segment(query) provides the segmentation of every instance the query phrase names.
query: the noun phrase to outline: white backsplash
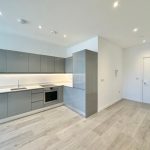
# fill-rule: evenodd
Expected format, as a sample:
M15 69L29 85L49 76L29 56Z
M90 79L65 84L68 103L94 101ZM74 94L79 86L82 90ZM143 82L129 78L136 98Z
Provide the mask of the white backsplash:
M21 86L22 85L29 85L41 83L49 83L56 84L54 83L59 83L63 82L62 83L66 82L71 83L72 81L72 74L1 74L0 77L0 88L11 86L17 86L18 82L18 79Z

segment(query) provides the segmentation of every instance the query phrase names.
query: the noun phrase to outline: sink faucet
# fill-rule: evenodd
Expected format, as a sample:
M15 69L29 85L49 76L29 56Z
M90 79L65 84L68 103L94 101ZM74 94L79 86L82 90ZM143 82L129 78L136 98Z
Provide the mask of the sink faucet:
M20 86L19 80L18 79L18 89Z

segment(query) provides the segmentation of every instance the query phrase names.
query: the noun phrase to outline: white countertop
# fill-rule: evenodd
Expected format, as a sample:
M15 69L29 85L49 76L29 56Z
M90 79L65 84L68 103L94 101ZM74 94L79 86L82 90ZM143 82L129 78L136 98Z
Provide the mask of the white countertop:
M40 86L40 85L38 82L37 84L31 85L22 85L20 88L22 87L26 89L11 90L11 89L16 88L17 88L17 86L15 87L9 86L11 87L1 87L0 89L0 93L5 93L14 92L23 91L37 89L42 89L43 88L44 90L44 87ZM73 84L69 82L62 82L58 83L49 83L52 84L55 86L64 86L73 87ZM47 82L46 84L48 84Z

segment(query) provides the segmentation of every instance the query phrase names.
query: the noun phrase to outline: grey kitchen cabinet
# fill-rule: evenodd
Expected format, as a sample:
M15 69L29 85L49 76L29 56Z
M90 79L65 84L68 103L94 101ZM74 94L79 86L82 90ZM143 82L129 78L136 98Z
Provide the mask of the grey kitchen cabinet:
M85 85L86 85L85 82L86 78L85 80L86 75L85 77L86 73L86 51L79 51L81 52L77 52L73 54L73 87L81 89L85 89L86 88Z
M32 102L43 101L44 101L44 90L42 89L34 89L36 90L32 90L32 97L31 95Z
M6 50L0 50L0 72L6 72L6 66L7 68L6 63Z
M7 72L13 72L11 73L16 72L28 72L28 54L26 53L11 51L7 51Z
M8 117L7 116L7 94L0 94L0 119Z
M54 73L55 71L55 57L49 56L47 58L47 69L48 71L46 72L50 73Z
M33 102L32 105L32 110L34 110L38 109L43 108L44 104L44 102L42 101L35 101L37 102Z
M74 110L83 115L86 117L88 117L93 114L97 112L97 81L98 83L97 74L97 69L98 71L97 62L97 52L95 52L87 50L83 50L75 53L73 53L73 88L69 87L64 87L64 104L70 107Z
M55 73L64 73L65 71L65 59L63 58L55 57Z
M54 64L55 66L54 61L54 57L50 56L47 56L41 55L41 72L50 73L54 73Z
M41 72L47 73L48 71L48 56L41 55Z
M59 102L63 102L63 86L59 86L58 89L58 98Z
M8 93L8 116L12 116L20 114L31 111L31 91L19 91L21 92L16 92Z
M41 59L40 55L33 54L29 54L29 72L33 72L33 73L37 72L40 73L41 71Z
M73 88L71 87L64 87L64 104L72 109L77 112L84 116L86 115L85 113L86 109L85 94L85 90Z
M67 57L69 58L65 58L65 73L73 73L73 57Z

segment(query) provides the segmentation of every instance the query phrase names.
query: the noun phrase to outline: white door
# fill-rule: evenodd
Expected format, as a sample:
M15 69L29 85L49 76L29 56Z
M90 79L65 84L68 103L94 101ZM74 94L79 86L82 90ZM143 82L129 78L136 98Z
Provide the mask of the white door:
M144 66L143 81L143 102L146 103L150 103L150 58L144 58Z

